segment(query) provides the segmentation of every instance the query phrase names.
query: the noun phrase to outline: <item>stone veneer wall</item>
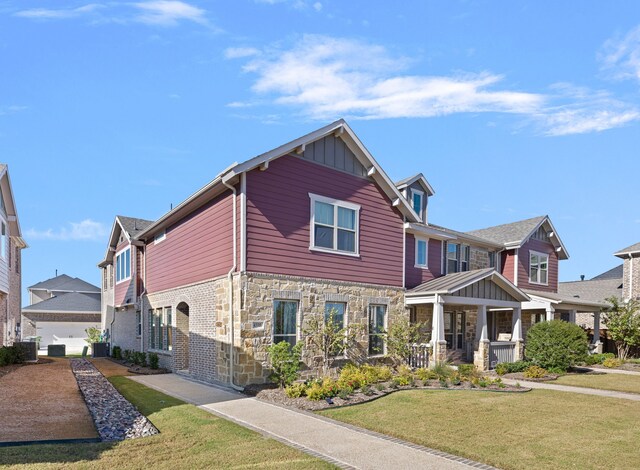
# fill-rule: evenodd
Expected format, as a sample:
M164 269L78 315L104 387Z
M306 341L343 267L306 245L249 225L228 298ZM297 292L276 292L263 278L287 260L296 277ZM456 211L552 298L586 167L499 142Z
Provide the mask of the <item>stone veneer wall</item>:
M624 299L632 298L636 299L640 298L640 257L636 257L631 259L625 257L623 264L623 290L622 295Z
M486 250L471 246L470 251L470 270L484 269L489 267L489 252Z

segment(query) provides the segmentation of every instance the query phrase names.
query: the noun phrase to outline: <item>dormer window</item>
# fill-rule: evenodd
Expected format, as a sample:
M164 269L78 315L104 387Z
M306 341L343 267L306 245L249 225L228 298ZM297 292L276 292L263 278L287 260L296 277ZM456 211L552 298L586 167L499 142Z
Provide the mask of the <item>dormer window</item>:
M116 255L116 283L127 280L131 278L131 262L130 257L131 249L127 248Z
M414 210L420 217L422 220L424 211L423 208L424 193L421 191L412 188L411 193L411 199L412 207Z
M549 256L548 254L530 251L529 277L529 281L534 284L548 285L548 274Z

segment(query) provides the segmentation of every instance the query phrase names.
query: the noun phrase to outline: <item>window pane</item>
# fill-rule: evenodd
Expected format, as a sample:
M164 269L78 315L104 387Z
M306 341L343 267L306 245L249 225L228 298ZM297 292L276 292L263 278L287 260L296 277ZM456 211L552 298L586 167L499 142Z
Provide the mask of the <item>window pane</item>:
M353 230L355 230L355 224L356 214L355 210L344 208L342 207L338 207L338 227Z
M296 324L297 310L298 306L297 302L276 300L274 303L274 337L278 335L296 335Z
M376 307L377 313L377 320L376 324L377 330L380 333L384 331L384 323L385 312L386 308L383 306L378 306Z
M337 249L342 251L355 252L355 233L350 231L339 229L338 232L338 245Z
M450 259L458 259L458 251L459 245L451 243L447 243L447 258Z
M337 328L343 328L344 324L344 319L346 304L344 303L327 302L325 305L325 322L328 322L333 313L333 322Z
M530 262L531 266L537 266L539 262L538 255L531 255Z
M534 282L538 282L538 268L534 266L532 266L530 272L530 280Z
M417 193L413 193L413 208L419 215L421 214L422 206L422 197L421 195Z
M274 335L273 342L273 344L276 344L285 341L289 343L292 347L295 346L296 342L297 342L295 337L294 336L290 336Z
M422 240L418 240L417 245L417 264L422 266L426 265L426 242Z
M130 249L127 249L125 252L125 278L129 278L130 276L130 265L131 267L130 258Z
M545 270L540 270L540 282L544 284L548 283L547 282L547 271Z
M449 259L447 265L447 273L453 273L458 272L458 264L457 260L453 259Z
M334 205L328 204L321 202L315 202L315 222L328 225L334 225Z
M334 230L333 228L317 225L315 225L314 246L333 249L333 236Z
M120 277L120 255L116 256L116 281L119 281Z
M168 308L165 308L165 312L167 327L166 325L167 333L167 350L172 350L172 310L170 307L166 307Z

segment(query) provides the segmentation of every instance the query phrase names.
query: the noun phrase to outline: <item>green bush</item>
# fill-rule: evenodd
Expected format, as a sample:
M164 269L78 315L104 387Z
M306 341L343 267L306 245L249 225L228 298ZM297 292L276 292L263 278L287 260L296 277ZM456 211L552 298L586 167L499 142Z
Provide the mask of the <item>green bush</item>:
M458 376L460 380L470 380L478 374L477 370L473 364L459 364L458 367Z
M344 400L348 399L352 392L352 390L346 389L341 389L338 394L338 397Z
M392 384L394 384L395 388L403 386L408 386L412 383L412 378L413 377L404 375L406 376L397 375L399 376L395 376L392 380Z
M302 341L292 347L288 342L283 341L268 347L267 351L269 355L269 359L272 372L269 378L282 388L291 384L298 378L301 362Z
M293 383L285 388L285 394L290 398L297 398L305 396L307 388L306 384L302 383Z
M312 382L310 386L307 387L306 392L307 397L311 400L318 401L327 398L331 398L337 396L341 389L336 381L330 378L326 378L321 381L317 380Z
M517 361L512 363L500 363L496 366L495 371L498 375L503 375L509 373L514 373L523 372L527 368L533 364L528 361Z
M594 354L587 356L585 362L587 365L591 365L602 364L606 359L615 358L615 354L611 353L600 353L598 354Z
M122 353L122 355L123 359L127 362L132 362L132 351L128 349L125 349Z
M615 358L606 358L602 363L603 366L607 368L617 368L621 366L623 362L622 360Z
M377 366L365 364L360 367L360 371L364 374L365 382L369 384L391 380L393 374L391 368L387 366Z
M154 370L158 369L159 362L159 358L157 353L150 352L148 355L150 368Z
M417 378L423 382L425 382L429 380L437 379L438 375L431 369L425 368L420 368L416 370L415 375Z
M523 376L526 378L542 378L547 374L547 370L541 367L534 365L533 365L529 367L523 372Z
M122 358L122 351L120 346L113 346L112 349L112 357L117 360L123 359Z
M588 350L588 340L585 331L575 324L559 320L537 323L529 329L527 336L526 357L534 364L546 369L552 368L565 370L579 362L583 362L587 358Z
M23 362L24 358L24 353L21 348L19 348L16 346L7 346L5 347L0 347L0 366L5 366L19 363Z
M384 384L383 383L379 383L377 384L376 385L376 389L381 392L386 388Z
M353 364L347 364L341 369L339 377L338 382L341 388L350 388L354 390L360 388L367 383L367 376L362 369L357 366Z
M432 370L436 375L438 379L443 379L445 380L452 376L455 371L451 366L444 362L439 362L434 366Z

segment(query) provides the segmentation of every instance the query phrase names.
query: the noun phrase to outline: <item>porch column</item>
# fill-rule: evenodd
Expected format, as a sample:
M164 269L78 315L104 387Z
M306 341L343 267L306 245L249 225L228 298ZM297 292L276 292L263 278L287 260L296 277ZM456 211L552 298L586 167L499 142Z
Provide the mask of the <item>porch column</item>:
M433 312L432 331L431 342L433 349L433 353L434 361L429 362L434 365L446 361L446 342L444 332L444 301L438 295L433 305Z
M477 369L481 371L489 370L489 352L490 342L488 338L487 316L486 307L485 305L479 305L477 308L477 314L476 337L478 344L477 349L474 353L474 364Z
M600 312L598 311L593 313L594 319L593 342L594 347L595 345L594 353L603 353L603 344L600 340Z
M512 336L511 341L515 342L514 357L514 361L519 361L524 359L524 340L522 332L522 327L521 308L517 307L513 309L512 318Z
M576 316L577 312L575 309L569 311L569 323L575 324L576 322Z
M549 304L546 308L546 321L551 321L554 319L554 315L555 311L554 307L550 305Z

